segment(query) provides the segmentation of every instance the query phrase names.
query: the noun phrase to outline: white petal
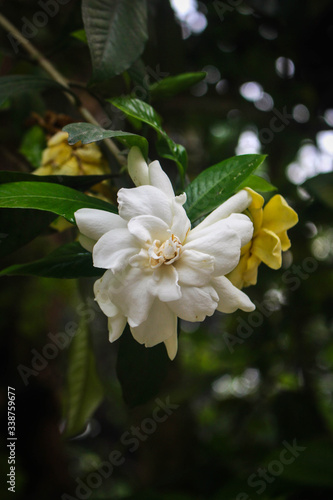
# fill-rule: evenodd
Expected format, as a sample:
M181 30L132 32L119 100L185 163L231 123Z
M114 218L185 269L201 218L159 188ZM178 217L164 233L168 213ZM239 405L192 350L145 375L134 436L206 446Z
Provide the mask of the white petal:
M90 252L94 251L93 250L93 248L96 242L96 240L94 240L82 234L79 234L78 238L79 242L82 246L84 248Z
M113 317L108 318L108 319L109 341L112 342L116 341L122 334L127 322L126 317L120 313L120 314L117 315Z
M121 217L128 221L132 218L141 215L152 215L161 219L169 225L172 220L172 213L169 199L162 191L152 186L140 186L140 187L129 189L122 188L118 192L119 213Z
M164 342L170 360L174 359L177 353L178 347L178 343L177 328L176 328L173 334L167 339Z
M112 272L108 269L101 279L97 280L94 285L94 290L95 298L103 312L108 318L109 341L112 342L118 339L124 330L126 323L126 317L121 312L117 306L112 302L110 297L113 293L110 293L114 287L115 278Z
M159 189L165 193L167 197L173 199L175 196L173 188L170 180L166 173L162 169L160 165L159 161L154 161L149 164L149 180L150 185L154 186Z
M127 223L118 215L110 212L94 209L84 208L79 210L74 213L77 226L78 226L80 233L96 241L105 233L113 229L126 227Z
M193 237L192 231L190 231L183 249L193 249L214 256L215 260L215 276L225 275L236 267L239 261L242 242L251 239L253 229L253 225L249 218L242 214L233 214L231 216L196 232Z
M132 218L128 223L128 229L131 234L142 241L145 242L153 243L154 240L158 239L161 243L170 238L171 234L169 227L165 222L157 217L150 215L142 215L137 217Z
M181 242L184 242L185 238L191 227L191 223L187 216L185 209L182 206L181 200L177 202L177 199L174 199L171 206L173 214L173 218L171 228L172 233L178 237Z
M136 238L130 234L127 228L123 228L119 229L115 229L108 232L101 237L95 245L93 251L93 262L95 267L107 269L111 269L114 271L118 271L124 268L128 263L130 257L138 253L140 249L138 246L138 242Z
M147 271L150 267L150 258L147 249L141 249L139 253L129 258L129 264L134 267L140 268L142 269L147 268Z
M140 268L130 267L121 274L122 280L121 286L112 294L112 301L121 311L126 316L130 326L135 327L139 325L146 320L155 297L154 296L151 289L151 285L153 280L152 273L143 271Z
M95 298L99 306L103 312L106 316L111 317L115 316L119 314L119 308L112 302L111 298L112 294L110 293L114 286L114 282L115 278L111 270L107 270L101 278L94 283L94 290Z
M173 310L178 317L187 321L195 322L204 320L206 316L211 316L217 308L219 298L215 290L212 286L199 287L195 287L181 286L182 298L177 301L168 302L169 307Z
M146 320L139 327L131 327L131 331L134 338L141 344L145 344L146 347L152 347L168 339L177 335L177 317L170 309L166 303L161 302L157 299L155 299L150 311L149 315Z
M176 196L175 199L176 202L181 205L184 205L186 201L187 197L185 191L184 193L180 193L182 194Z
M245 190L241 190L223 203L203 220L201 223L192 230L193 234L211 225L220 220L229 217L233 213L240 213L246 210L251 203L252 199L251 195Z
M140 149L134 145L131 149L128 155L128 170L129 174L133 181L136 186L147 185L149 184L149 175L148 166L142 154Z
M178 280L181 285L196 286L202 286L207 285L211 278L211 276L214 271L214 264L215 260L212 256L193 250L188 250L184 249L181 255L181 258L174 263L176 269L178 274Z
M222 277L215 278L212 283L220 298L219 303L217 309L221 312L227 313L231 313L239 309L250 312L254 310L255 306L246 294L237 288L225 277L221 276Z
M253 224L249 217L244 214L232 214L227 220L230 228L236 231L239 236L240 236L241 240L241 245L242 247L248 243L252 239L253 233Z
M213 256L215 259L215 268L214 272L215 276L225 275L237 266L240 256L241 240L240 236L228 226L227 219L224 219L207 228L204 229L198 233L193 241L188 242L192 232L190 232L183 249L191 249Z
M153 272L152 278L151 289L151 293L162 301L167 302L180 299L182 295L180 286L178 284L178 273L173 265L162 265Z

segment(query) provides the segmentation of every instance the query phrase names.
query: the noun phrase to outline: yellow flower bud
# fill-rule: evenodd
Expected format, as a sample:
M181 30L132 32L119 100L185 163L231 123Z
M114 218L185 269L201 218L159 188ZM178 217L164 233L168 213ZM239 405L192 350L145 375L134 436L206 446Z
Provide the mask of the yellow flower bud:
M34 173L37 175L99 175L110 173L110 169L100 149L95 143L87 144L77 143L72 146L68 144L68 132L59 131L48 140L47 147L43 152L42 157L42 165Z

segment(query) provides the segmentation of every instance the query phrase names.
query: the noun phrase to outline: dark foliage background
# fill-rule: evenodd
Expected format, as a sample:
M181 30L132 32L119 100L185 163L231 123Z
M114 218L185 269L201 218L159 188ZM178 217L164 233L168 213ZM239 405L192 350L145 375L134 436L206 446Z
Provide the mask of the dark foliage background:
M154 397L145 404L129 408L123 400L116 372L117 343L108 344L105 317L95 312L90 326L98 373L106 396L91 419L87 432L73 440L62 435L62 408L66 394L67 349L62 351L25 384L16 369L20 364L30 367L35 352L40 353L49 340L48 333L63 332L67 323L77 319L80 296L91 294L93 279L80 281L21 277L1 277L1 362L4 384L17 388L17 498L59 500L66 493L76 498L104 499L256 499L303 500L331 498L333 493L332 392L333 385L332 246L332 173L317 179L316 187L309 182L311 197L299 186L308 178L332 170L333 80L331 51L333 38L333 7L331 1L251 1L199 2L197 16L181 26L167 0L149 0L149 40L142 58L151 83L162 77L189 71L208 71L207 79L186 92L151 103L163 117L164 127L172 138L186 147L189 155L189 175L192 179L202 170L236 153L261 152L268 155L263 171L297 211L301 222L289 232L293 244L278 272L260 266L258 284L247 292L257 303L257 314L214 315L202 324L181 323L179 353L174 362L166 364L164 379L159 365L147 371L147 384L160 385L158 398L178 406L166 420L150 427L142 423L153 414L157 404ZM30 40L69 79L87 107L99 118L104 116L96 98L80 86L91 78L90 56L87 46L69 35L75 30L83 28L79 1L71 0ZM42 115L48 110L80 118L58 91L16 97L11 108L1 110L1 169L27 171L32 169L18 150L32 110ZM74 237L72 230L43 236L4 259L3 266L35 259ZM44 73L20 48L16 55L3 29L0 38L0 74ZM1 11L20 29L41 7L37 0L1 2ZM125 94L136 85L119 76L92 90L107 98ZM115 449L125 460L100 485L92 475ZM239 90L246 82L258 82L246 90L270 94L257 103L245 98ZM138 425L142 437L135 437L139 446L124 444L124 434L133 436ZM283 449L298 445L290 464L283 461ZM4 478L7 472L8 450L4 448L0 457ZM144 131L150 141L150 158L155 159L154 132ZM163 161L170 175L177 178L173 164ZM3 480L1 498L10 498ZM78 478L90 486L78 491ZM119 118L118 128L132 128ZM128 365L128 371L135 381L135 369ZM6 390L1 391L1 403L6 403ZM113 172L118 169L110 157Z

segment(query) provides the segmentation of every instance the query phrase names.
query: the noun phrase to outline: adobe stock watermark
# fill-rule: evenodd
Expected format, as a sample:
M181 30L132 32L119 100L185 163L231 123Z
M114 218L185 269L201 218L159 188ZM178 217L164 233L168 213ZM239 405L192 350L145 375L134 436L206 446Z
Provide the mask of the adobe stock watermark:
M39 30L43 28L48 24L49 18L52 18L58 14L61 6L68 4L72 0L39 0L38 4L41 10L36 11L33 15L31 19L29 19L25 16L21 17L22 26L20 30L22 35L27 39L32 39L38 34ZM18 47L22 44L12 33L7 33L7 37L9 40L13 49L16 54L18 53Z
M261 302L253 301L256 307L256 309L247 315L246 321L243 317L237 317L238 325L236 329L237 334L236 335L225 332L223 336L224 341L230 353L233 353L236 345L243 344L253 333L255 329L263 324L264 318L270 317L274 311L274 307L272 307L271 300L266 299ZM318 263L316 259L309 256L304 259L301 265L293 264L290 269L286 270L282 275L282 282L287 285L291 291L297 290L301 284L301 282L309 278L310 275L316 271L318 267Z
M18 364L17 369L26 387L31 376L36 376L48 366L50 360L54 359L59 355L61 351L68 347L72 339L79 331L79 324L73 321L71 321L66 324L63 332L53 333L49 332L47 336L50 341L43 346L40 351L34 348L30 351L32 355L30 365ZM86 302L79 304L76 309L77 315L87 323L92 322L95 317L97 311L101 311L98 305L92 298L88 298Z
M268 484L270 484L274 482L278 476L282 474L286 466L292 464L299 457L300 453L306 450L306 447L298 445L295 438L291 444L286 441L282 442L284 448L280 453L278 459L270 461L267 466L267 468L258 468L256 472L250 475L247 480L247 485L252 488L256 488L255 493L258 495L262 494L266 489ZM247 492L242 492L237 495L236 500L251 500L251 496Z
M150 435L154 434L159 424L164 422L172 415L175 410L179 408L179 404L171 403L169 396L163 401L158 398L155 401L156 405L153 410L150 417L144 418L139 426L132 425L130 429L125 431L120 438L120 443L127 448L128 452L133 453L139 448L140 444L146 441ZM94 490L98 488L102 485L103 481L111 477L116 467L119 467L125 463L126 459L123 452L116 450L112 450L108 456L108 460L103 461L94 472L90 472L84 479L78 478L75 479L76 484L75 497L67 493L62 493L61 500L85 500L89 498Z
M274 138L275 134L283 131L290 123L293 118L292 114L288 113L285 105L281 112L275 108L273 108L272 112L274 115L269 122L269 127L261 128L259 131L258 135L261 143L265 145L271 143Z

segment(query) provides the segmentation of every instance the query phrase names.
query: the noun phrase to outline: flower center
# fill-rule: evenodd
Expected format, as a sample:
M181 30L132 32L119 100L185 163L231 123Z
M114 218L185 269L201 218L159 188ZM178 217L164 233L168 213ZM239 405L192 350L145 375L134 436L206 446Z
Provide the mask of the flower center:
M162 243L158 240L155 240L149 249L148 252L150 258L149 260L151 268L157 268L163 264L170 265L180 257L182 246L180 241L177 236L173 234L170 238Z

